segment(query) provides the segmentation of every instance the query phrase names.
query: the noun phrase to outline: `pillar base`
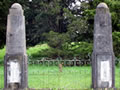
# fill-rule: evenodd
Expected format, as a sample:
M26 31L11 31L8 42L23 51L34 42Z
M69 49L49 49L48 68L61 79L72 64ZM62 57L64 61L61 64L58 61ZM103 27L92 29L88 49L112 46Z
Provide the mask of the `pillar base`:
M4 89L2 90L17 90L21 89L24 90L24 88L28 88L28 80L27 76L28 78L27 74L28 76L27 69L28 64L27 61L27 55L19 54L13 54L15 55L10 54L6 54L5 56L4 65Z
M95 88L92 90L119 90L116 88Z

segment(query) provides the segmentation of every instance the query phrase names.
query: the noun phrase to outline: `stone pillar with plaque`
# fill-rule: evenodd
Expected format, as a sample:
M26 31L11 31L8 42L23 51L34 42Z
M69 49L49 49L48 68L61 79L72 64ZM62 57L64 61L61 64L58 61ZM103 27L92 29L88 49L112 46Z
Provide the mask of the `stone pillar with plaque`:
M112 31L111 18L111 14L110 14L108 6L104 3L100 3L97 7L96 12L96 14L94 18L94 44L92 58L92 88L114 88L115 83L114 72L114 66L115 68L114 61L114 54L113 50L112 35Z
M26 49L26 45L25 28L25 18L23 14L23 10L21 5L17 3L16 3L14 4L13 4L9 10L9 13L7 21L7 27L6 44L6 53L4 63L4 90L20 90L18 89L23 90L28 87L27 80L28 82L27 77L27 60Z

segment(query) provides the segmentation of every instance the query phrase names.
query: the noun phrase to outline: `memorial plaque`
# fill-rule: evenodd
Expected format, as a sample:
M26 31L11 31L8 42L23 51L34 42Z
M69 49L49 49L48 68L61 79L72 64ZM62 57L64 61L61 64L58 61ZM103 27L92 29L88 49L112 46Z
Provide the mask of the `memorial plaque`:
M8 69L8 74L9 72L8 77L8 83L20 83L21 77L20 76L21 72L20 74L21 69L20 71L20 66L18 62L16 61L18 60L9 60L11 61L7 64L9 64Z
M110 55L98 55L97 58L98 64L97 65L99 69L98 70L98 77L99 81L98 79L98 85L99 85L103 82L108 82L110 87L112 79L111 76L112 78L112 66L111 62L112 60L112 56Z
M111 79L110 69L110 65L109 61L101 61L101 67L100 65L101 69L100 67L101 72L100 70L101 74L100 76L101 80L101 81L105 82L109 82Z

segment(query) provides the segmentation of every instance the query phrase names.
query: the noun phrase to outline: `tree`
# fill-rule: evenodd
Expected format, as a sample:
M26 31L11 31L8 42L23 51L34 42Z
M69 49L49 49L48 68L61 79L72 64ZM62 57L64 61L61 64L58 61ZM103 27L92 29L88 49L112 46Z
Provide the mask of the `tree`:
M5 39L6 26L6 22L7 20L6 16L8 13L9 12L5 10L8 9L8 4L7 6L8 1L7 3L4 1L0 1L0 14L1 12L0 17L0 47L2 47L5 43L6 40Z
M81 12L84 12L85 9L88 8L86 3L81 0L81 4L82 3L80 8L72 9L71 7L73 7L72 4L73 3L75 3L75 0L45 0L41 1L38 0L34 1L30 4L29 8L25 10L25 15L27 19L26 21L27 27L27 41L28 45L34 45L45 40L43 36L42 35L43 33L47 33L52 30L52 31L60 33L67 33L72 35L76 35L75 34L77 35L71 38L73 41L77 41L81 39L82 38L84 40L82 37L82 36L86 35L87 29L87 17ZM80 39L79 36L81 36L81 37ZM75 26L76 24L77 26L77 27ZM89 38L88 36L87 40ZM78 32L80 33L75 33ZM77 11L75 10L77 9ZM82 35L83 33L84 35Z
M34 1L30 4L29 8L24 11L27 13L25 13L27 20L26 24L27 23L26 29L27 27L27 43L30 45L34 45L44 40L44 37L42 37L42 34L51 31L49 30L53 30L53 31L61 33L66 31L64 19L63 15L63 11L62 8L63 8L60 3L61 0L45 0L41 1L38 0Z
M54 48L63 49L63 47L66 43L70 42L70 38L68 34L67 33L63 33L61 34L57 32L50 31L49 33L44 33L44 35L46 38L50 47Z
M54 58L60 57L65 58L69 56L68 54L70 54L69 50L68 52L68 43L70 43L70 38L68 34L66 33L61 33L63 34L56 32L51 31L48 33L44 33L45 38L46 37L48 44L51 48L52 49L45 52L48 53L48 56Z

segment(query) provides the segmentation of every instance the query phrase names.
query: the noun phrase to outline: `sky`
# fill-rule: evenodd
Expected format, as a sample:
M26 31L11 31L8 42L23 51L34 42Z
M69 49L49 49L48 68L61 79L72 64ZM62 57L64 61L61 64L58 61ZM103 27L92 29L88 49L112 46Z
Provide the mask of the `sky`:
M77 3L72 3L72 7L69 7L72 9L76 7L80 9L80 7L81 3L77 0L74 1Z
M81 0L75 0L76 3L72 3L72 7L70 7L71 9L75 8L80 9L81 2L79 1ZM84 1L88 2L88 0L82 0L80 1Z

